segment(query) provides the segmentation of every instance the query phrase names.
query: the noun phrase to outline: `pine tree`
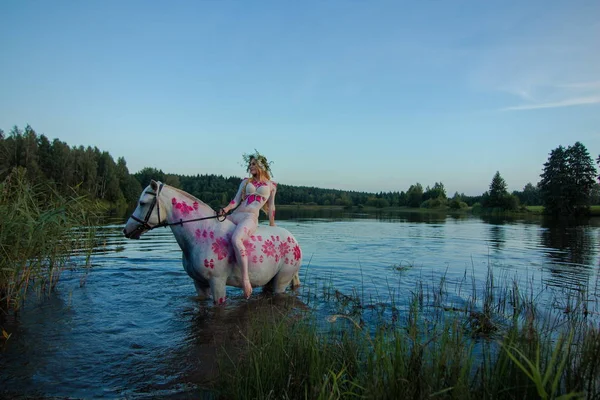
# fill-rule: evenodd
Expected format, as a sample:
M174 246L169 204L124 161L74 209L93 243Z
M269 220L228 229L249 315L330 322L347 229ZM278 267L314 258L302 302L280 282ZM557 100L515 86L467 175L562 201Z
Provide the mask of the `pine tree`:
M600 168L600 155L599 155L596 161ZM598 180L600 183L600 173L598 176Z
M592 188L596 174L596 169L590 156L583 144L578 142L567 148L560 146L551 152L548 161L544 164L544 168L539 185L543 203L546 213L556 215L570 215L585 214L589 212Z
M500 174L498 170L493 178L489 188L489 203L489 207L503 207L504 203L503 200L508 193L507 190L507 184Z
M577 141L574 145L569 147L566 152L569 178L567 189L567 197L569 205L577 214L582 213L589 213L590 200L592 187L594 185L596 176L596 169L593 161L584 145Z
M47 137L43 133L38 140L38 153L39 165L42 172L46 180L51 180L52 176L52 147L51 143Z
M507 188L507 184L498 171L497 171L493 178L488 191L483 194L481 198L481 204L484 209L497 209L507 211L515 210L518 208L519 200L517 196L508 193Z
M566 200L566 196L567 174L568 167L567 164L566 151L564 147L561 146L551 151L548 161L544 165L544 170L541 176L541 180L539 184L543 205L547 214L564 214L569 213Z

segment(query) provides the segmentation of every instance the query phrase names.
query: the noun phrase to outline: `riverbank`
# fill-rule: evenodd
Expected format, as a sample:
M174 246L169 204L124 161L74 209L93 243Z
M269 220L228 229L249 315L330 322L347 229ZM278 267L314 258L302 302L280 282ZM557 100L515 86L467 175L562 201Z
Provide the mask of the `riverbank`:
M322 319L314 312L278 313L278 308L259 316L245 329L243 338L235 349L220 354L220 375L213 389L225 398L275 398L298 399L365 398L369 399L428 398L480 399L485 398L595 398L600 392L600 331L586 304L595 293L586 293L542 320L535 293L513 282L496 280L490 272L484 286L471 288L473 295L469 304L457 304L452 301L445 279L437 283L422 281L417 283L407 310L393 303L364 299L356 293L342 293L328 285L315 290L324 293L331 314Z

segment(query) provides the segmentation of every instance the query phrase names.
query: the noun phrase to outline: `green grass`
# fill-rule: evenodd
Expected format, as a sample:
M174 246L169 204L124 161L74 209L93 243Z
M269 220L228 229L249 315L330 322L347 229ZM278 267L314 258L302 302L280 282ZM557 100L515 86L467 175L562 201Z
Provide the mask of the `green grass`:
M32 290L40 294L53 290L57 283L61 273L65 268L72 252L79 250L87 251L88 259L94 241L94 230L90 227L91 207L84 199L76 197L66 199L47 186L32 185L25 179L25 169L15 169L0 185L0 316L19 309L28 292Z
M407 307L403 308L394 302L366 301L356 293L342 294L330 286L324 285L323 292L326 305L318 308L334 310L326 318L311 310L301 314L277 311L265 312L244 330L244 338L235 351L223 350L220 356L220 377L214 388L222 398L283 399L338 399L342 398L387 399L409 398L414 399L444 398L461 399L597 398L600 394L600 333L597 322L589 319L588 302L599 294L582 293L567 305L568 312L558 311L548 319L540 320L535 293L520 288L516 282L497 281L491 273L482 288L461 288L471 292L469 303L460 305L449 303L448 284L444 278L437 284L417 283Z
M542 214L544 210L544 207L542 206L526 206L526 209L531 212L537 214Z

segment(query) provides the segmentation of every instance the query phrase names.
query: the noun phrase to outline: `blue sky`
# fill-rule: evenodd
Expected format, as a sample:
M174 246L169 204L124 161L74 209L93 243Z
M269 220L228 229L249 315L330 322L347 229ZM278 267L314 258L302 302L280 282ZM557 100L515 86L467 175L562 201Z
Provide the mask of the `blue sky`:
M0 1L0 127L8 132L13 125L28 125L52 139L57 137L71 145L96 146L116 158L125 157L131 173L149 165L169 173L244 176L241 154L257 149L273 161L274 178L281 183L363 191L405 191L417 181L425 187L441 181L450 196L456 191L475 196L487 190L496 170L504 177L510 190L521 190L527 182L536 183L551 149L581 141L596 160L600 152L600 6L598 1L318 1L72 1Z

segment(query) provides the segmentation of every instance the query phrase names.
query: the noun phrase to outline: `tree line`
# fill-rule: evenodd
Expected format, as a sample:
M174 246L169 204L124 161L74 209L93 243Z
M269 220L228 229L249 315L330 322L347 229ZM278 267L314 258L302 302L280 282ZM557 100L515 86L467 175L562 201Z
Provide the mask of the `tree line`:
M222 207L236 194L241 178L211 174L183 175L165 173L159 169L147 167L133 174L129 172L125 159L121 156L115 161L110 154L95 147L71 146L58 139L49 140L44 134L38 134L28 125L22 130L15 126L6 134L0 129L0 182L16 167L25 168L27 178L34 183L49 184L61 193L69 195L75 194L106 202L117 208L131 207L137 200L141 191L152 179L159 180L188 192L216 208ZM600 186L594 161L583 144L577 142L566 148L560 146L552 151L537 184L528 183L521 191L508 192L506 183L498 171L493 177L488 190L479 196L469 196L457 192L449 198L441 181L425 188L418 182L410 186L407 191L380 192L376 193L287 185L282 183L278 185L277 203L283 205L293 204L354 207L414 207L464 209L470 207L486 209L515 210L523 206L543 205L549 214L586 214L591 204L600 204ZM595 162L600 165L600 154Z
M37 184L48 184L62 194L68 196L77 195L105 201L115 205L125 205L136 201L141 191L141 186L135 177L130 174L125 161L123 157L118 158L116 163L110 154L95 147L71 146L58 139L49 140L47 136L38 134L28 125L22 130L14 126L7 135L0 129L0 180L3 181L14 168L21 167L26 170L26 178L31 182Z

